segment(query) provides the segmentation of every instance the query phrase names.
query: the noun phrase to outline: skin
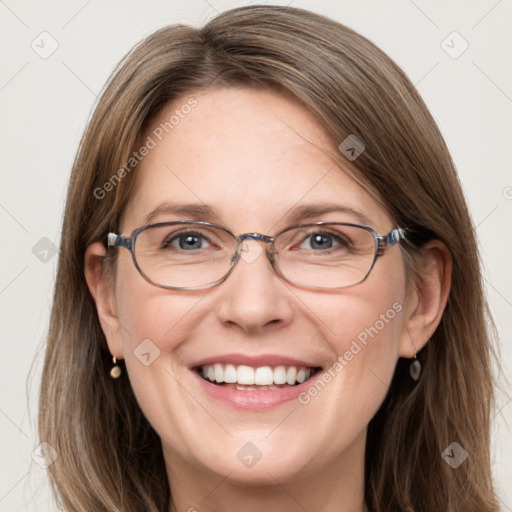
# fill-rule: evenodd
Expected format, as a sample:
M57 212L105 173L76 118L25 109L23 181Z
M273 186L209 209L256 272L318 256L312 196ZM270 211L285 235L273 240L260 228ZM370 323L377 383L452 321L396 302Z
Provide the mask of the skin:
M364 457L367 426L384 399L399 356L410 357L425 344L439 323L449 290L450 257L440 242L429 243L418 263L422 270L417 283L407 282L400 247L391 247L379 258L366 281L350 288L330 292L301 289L285 283L274 273L264 253L251 262L241 261L227 280L214 288L196 291L175 291L158 288L144 280L133 265L129 251L120 248L114 288L101 277L101 266L105 250L100 242L87 248L85 272L112 355L124 360L139 405L161 438L173 499L170 510L274 512L311 510L364 511ZM218 216L204 219L227 226L235 233L257 232L270 235L291 224L288 210L297 205L331 202L356 209L367 217L370 225L382 236L395 227L388 214L368 193L332 161L320 148L337 151L313 117L297 101L275 93L226 87L193 94L199 104L144 158L137 170L134 190L122 218L120 232L127 235L144 224L144 217L162 201L204 203L215 208ZM402 308L307 406L293 400L268 411L246 412L218 403L203 392L187 367L192 363L208 356L230 353L290 355L329 368L367 326L371 326L397 302ZM133 354L137 346L148 337L160 350L160 356L146 367ZM237 453L249 441L263 453L257 464L247 468L237 457ZM331 213L301 221L342 221L360 223L351 213ZM168 105L147 133L188 100L189 94ZM174 214L159 214L152 222L186 219Z

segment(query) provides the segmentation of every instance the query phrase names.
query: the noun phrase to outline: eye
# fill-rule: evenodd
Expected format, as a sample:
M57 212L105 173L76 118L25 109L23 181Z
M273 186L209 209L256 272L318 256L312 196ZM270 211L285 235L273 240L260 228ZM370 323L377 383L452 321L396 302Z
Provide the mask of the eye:
M195 250L209 248L211 245L205 237L201 233L195 232L183 232L176 234L174 233L165 238L162 244L162 249L177 249L187 251L193 251Z
M347 241L338 235L332 233L326 232L315 232L309 234L299 246L302 249L312 249L316 251L328 250L334 248L332 247L341 246L345 247L348 245Z

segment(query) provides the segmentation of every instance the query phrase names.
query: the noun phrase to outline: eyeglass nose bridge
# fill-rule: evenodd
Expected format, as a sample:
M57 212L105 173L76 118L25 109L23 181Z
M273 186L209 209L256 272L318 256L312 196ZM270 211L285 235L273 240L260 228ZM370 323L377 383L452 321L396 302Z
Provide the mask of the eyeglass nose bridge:
M271 249L274 241L274 237L263 235L259 233L245 233L237 236L238 243L235 251L231 258L234 267L240 258L241 252L241 248L244 241L249 240L254 240L263 242L270 245ZM274 259L272 250L267 249L266 252L268 258L273 267L274 265Z
M273 239L275 238L264 235L257 233L245 233L238 236L240 243L248 239L252 239L265 242L266 243L271 243L275 240Z

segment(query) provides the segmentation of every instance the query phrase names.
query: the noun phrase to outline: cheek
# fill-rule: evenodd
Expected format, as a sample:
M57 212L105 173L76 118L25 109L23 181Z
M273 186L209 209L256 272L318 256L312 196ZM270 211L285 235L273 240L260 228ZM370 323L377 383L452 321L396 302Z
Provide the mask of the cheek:
M119 261L116 288L116 308L121 326L121 334L125 351L129 352L135 350L140 343L146 339L152 340L163 350L176 339L175 331L184 329L187 325L187 315L192 311L205 295L205 291L185 294L178 292L157 287L146 281L138 272L129 256Z
M207 292L203 291L184 294L156 287L144 280L129 261L119 274L124 277L116 283L116 303L124 360L130 379L131 384L139 403L148 417L161 412L156 410L155 398L161 389L169 389L169 393L179 393L179 386L172 377L182 370L180 366L180 347L193 335L197 320L193 314ZM149 409L155 409L152 414Z
M312 309L321 321L316 323L322 327L323 338L330 344L332 360L317 389L309 388L302 398L302 403L315 403L319 413L335 403L338 411L350 412L345 421L359 421L359 425L353 424L356 429L372 418L385 396L392 378L398 357L398 347L400 335L404 324L405 302L405 279L402 268L387 267L381 264L379 272L371 273L371 278L352 289L343 290L339 295L318 296ZM332 391L323 393L327 387Z
M404 307L400 297L384 294L379 297L374 294L371 299L361 296L347 296L340 300L338 306L338 314L331 312L325 322L327 331L325 335L335 355L330 370L330 374L343 374L342 380L345 387L350 387L360 392L372 382L381 381L385 387L391 379L397 359L398 351L398 342L403 320L403 313Z
M130 383L138 403L146 418L161 437L165 438L169 432L173 432L173 441L186 453L194 453L193 441L183 427L184 418L193 418L197 413L195 401L191 401L186 389L181 383L185 377L184 372L188 372L182 364L181 351L194 336L198 320L195 314L205 293L175 296L173 292L157 288L148 283L135 283L130 286L126 286L119 289L119 293L125 293L120 310L123 321L122 337L124 360Z
M393 358L397 353L397 346L399 334L403 323L402 312L405 308L405 275L402 265L397 265L396 259L382 257L374 268L367 280L353 287L342 290L337 294L317 296L317 310L322 312L321 317L325 327L325 337L329 339L338 356L347 352L359 355L358 359L364 359L394 347ZM347 353L347 359L351 361L351 355ZM359 352L357 347L362 348Z

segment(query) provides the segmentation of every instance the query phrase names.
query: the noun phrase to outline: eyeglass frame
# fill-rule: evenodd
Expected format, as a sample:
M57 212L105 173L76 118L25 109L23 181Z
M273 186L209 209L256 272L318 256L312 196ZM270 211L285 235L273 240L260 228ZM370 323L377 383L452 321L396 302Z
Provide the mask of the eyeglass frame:
M237 236L227 227L204 221L179 220L181 221L174 221L155 223L136 228L128 237L111 232L107 235L107 249L114 247L123 247L131 252L133 262L137 270L146 281L159 288L182 291L191 291L211 288L220 284L226 280L233 271L240 259L240 246L246 240L251 239L264 242L267 244L265 253L275 273L289 284L303 288L318 290L336 290L348 288L364 282L368 277L372 270L378 257L382 255L384 250L406 239L406 234L404 229L398 227L394 228L386 235L379 235L374 229L369 226L343 222L330 222L322 221L314 223L300 224L286 227L272 236L264 235L256 232L252 233L244 233ZM277 252L273 250L275 239L283 233L296 228L322 226L324 225L339 225L360 228L364 229L373 236L375 243L375 249L373 259L369 269L362 279L350 285L332 288L304 285L295 283L282 274L273 256ZM235 250L231 258L232 263L227 273L217 281L205 285L193 287L178 287L159 284L150 279L143 271L138 264L134 249L137 236L142 232L150 228L177 225L191 225L211 227L220 229L232 236L237 243Z

